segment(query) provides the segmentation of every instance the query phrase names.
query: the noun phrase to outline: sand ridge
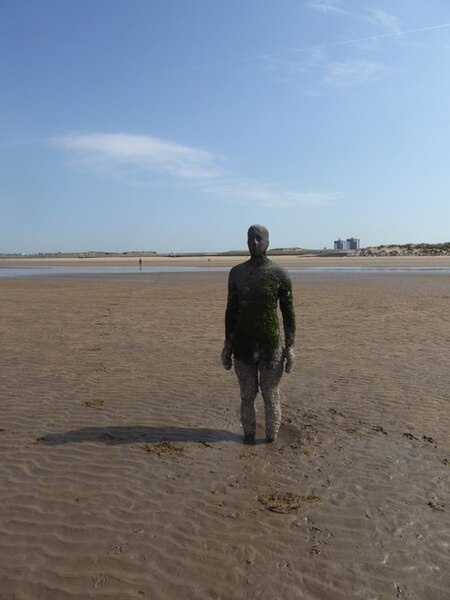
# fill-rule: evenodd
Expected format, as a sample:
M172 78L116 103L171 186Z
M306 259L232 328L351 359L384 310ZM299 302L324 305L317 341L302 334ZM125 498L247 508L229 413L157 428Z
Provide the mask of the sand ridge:
M234 374L221 370L219 357L223 339L223 315L226 299L226 273L210 275L184 274L156 275L151 286L135 282L56 280L2 280L0 299L2 338L0 462L0 580L3 598L156 598L372 598L447 599L450 586L448 571L449 517L449 383L448 360L450 283L448 277L435 275L357 278L332 276L295 282L294 292L298 321L297 365L294 373L284 378L283 422L277 445L265 445L261 426L256 447L243 446L239 418L238 388ZM262 403L258 398L258 418L262 419Z

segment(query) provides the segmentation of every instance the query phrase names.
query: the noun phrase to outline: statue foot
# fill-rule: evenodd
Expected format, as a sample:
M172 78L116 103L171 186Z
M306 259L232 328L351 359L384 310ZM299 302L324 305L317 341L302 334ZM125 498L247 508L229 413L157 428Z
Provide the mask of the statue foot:
M275 442L276 438L276 435L266 435L266 443L270 444Z
M255 434L251 434L249 435L245 434L244 437L244 444L250 445L254 445L255 443Z

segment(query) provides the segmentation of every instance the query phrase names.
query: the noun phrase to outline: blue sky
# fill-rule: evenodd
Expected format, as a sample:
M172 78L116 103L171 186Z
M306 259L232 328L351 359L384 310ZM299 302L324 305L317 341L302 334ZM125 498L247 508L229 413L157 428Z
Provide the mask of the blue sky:
M438 242L450 240L450 3L446 0L373 0L132 0L0 0L0 252L25 252L103 250L211 251L245 247L247 226L262 222L270 230L271 246L330 247L336 237L360 237L362 246L385 243Z

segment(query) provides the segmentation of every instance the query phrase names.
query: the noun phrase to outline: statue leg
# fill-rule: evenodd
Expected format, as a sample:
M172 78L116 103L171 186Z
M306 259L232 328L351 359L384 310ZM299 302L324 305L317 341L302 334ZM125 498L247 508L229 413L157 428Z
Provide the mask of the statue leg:
M281 422L281 404L280 383L283 370L283 362L281 350L273 356L272 360L260 362L260 379L261 391L263 396L265 409L265 419L266 439L269 443L275 441Z
M256 430L256 424L255 401L258 391L258 372L256 364L249 363L235 359L234 362L235 370L240 387L241 399L241 422L243 427L246 443L254 443Z

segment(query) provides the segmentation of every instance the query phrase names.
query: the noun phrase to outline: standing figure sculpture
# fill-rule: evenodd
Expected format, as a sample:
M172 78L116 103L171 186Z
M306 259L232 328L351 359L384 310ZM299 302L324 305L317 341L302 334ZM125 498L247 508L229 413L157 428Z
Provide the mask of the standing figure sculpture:
M225 318L225 342L221 357L222 363L225 369L231 369L233 362L240 387L241 399L241 419L246 443L255 443L256 423L255 400L260 386L264 402L266 441L270 443L275 441L281 423L280 382L284 367L287 373L291 372L294 364L295 316L294 312L291 281L285 270L267 258L266 253L269 243L269 234L267 229L260 225L252 225L248 231L248 246L251 256L249 260L232 268L229 275L227 308ZM284 346L283 348L277 313L278 301L280 306L284 328Z

